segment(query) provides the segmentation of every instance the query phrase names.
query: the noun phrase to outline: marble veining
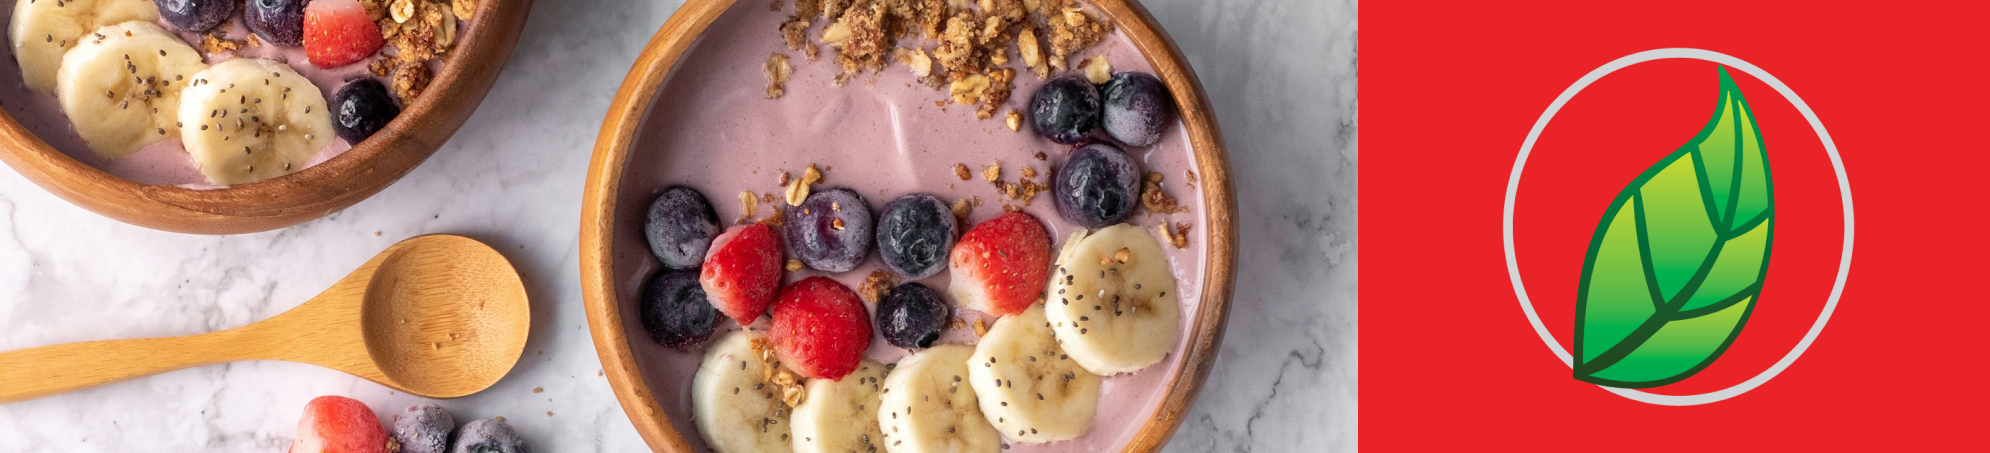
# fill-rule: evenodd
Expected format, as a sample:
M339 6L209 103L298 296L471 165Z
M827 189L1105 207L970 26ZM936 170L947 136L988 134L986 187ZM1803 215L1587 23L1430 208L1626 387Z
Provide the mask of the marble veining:
M192 334L235 327L275 315L304 301L398 239L429 233L463 234L493 244L519 266L533 302L531 339L517 369L489 391L441 403L463 420L504 416L541 452L642 451L643 445L602 376L581 309L576 245L581 186L601 117L641 47L682 1L540 0L506 72L478 111L434 157L386 191L343 212L292 228L250 235L211 237L158 232L119 223L73 207L10 171L0 171L0 351L87 340ZM1354 450L1357 424L1357 6L1353 0L1145 1L1192 62L1216 107L1231 153L1241 208L1241 259L1226 340L1204 391L1167 451L1280 452ZM313 396L338 393L365 401L384 416L420 399L333 371L289 362L248 362L191 369L0 407L0 453L58 451L169 451L270 452L288 447L301 407Z

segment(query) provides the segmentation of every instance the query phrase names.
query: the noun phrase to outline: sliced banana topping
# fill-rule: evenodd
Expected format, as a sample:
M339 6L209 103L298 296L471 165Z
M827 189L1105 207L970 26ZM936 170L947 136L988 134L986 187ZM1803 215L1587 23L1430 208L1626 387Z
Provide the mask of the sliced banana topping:
M175 125L183 88L191 77L207 67L199 53L174 35L149 22L126 22L97 29L86 36L61 58L59 67L51 70L58 101L78 134L92 151L107 158L121 158L153 143L180 136L179 128ZM39 0L34 3L55 3L55 0Z
M331 144L334 132L326 101L316 86L286 65L278 62L247 58L236 58L215 65L194 75L182 95L178 117L186 149L210 182L223 185L250 183L288 174L306 166L316 154Z
M884 437L884 448L890 453L993 453L1001 451L1001 438L984 416L978 405L974 388L966 381L972 348L960 345L942 345L917 352L901 360L885 379L877 419Z
M740 330L727 335L709 347L692 381L692 408L694 421L707 446L720 453L752 453L790 450L789 412L780 389L766 381L778 365L768 362L761 351L766 343L765 334L748 330Z
M1046 299L1046 315L1059 342L1067 354L1087 371L1104 376L1137 371L1160 361L1173 349L1180 334L1180 306L1171 267L1160 244L1147 230L1126 224L1108 226L1090 235L1073 235L1061 251Z
M65 54L85 42L105 39L116 35L98 32L103 27L128 22L152 23L159 19L157 8L151 0L16 0L8 32L14 55L21 69L24 83L30 89L45 93L54 93L57 88L58 72ZM104 36L92 36L92 31Z
M886 369L883 365L866 359L855 371L839 380L811 379L805 384L805 396L799 405L793 408L791 427L794 451L798 453L835 453L880 451L884 438L877 422L877 413L881 403L880 394Z
M1083 434L1090 425L1098 406L1101 379L1073 362L1057 345L1043 306L1036 305L1017 315L1002 318L981 338L969 363L969 381L974 389L981 409L1003 436L1020 443L1040 443L1072 439Z

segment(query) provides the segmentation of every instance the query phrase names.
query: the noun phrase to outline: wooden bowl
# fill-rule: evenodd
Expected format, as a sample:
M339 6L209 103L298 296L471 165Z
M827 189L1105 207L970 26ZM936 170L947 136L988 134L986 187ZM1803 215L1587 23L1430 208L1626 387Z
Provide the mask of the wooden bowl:
M411 171L443 144L474 111L504 68L525 22L532 0L480 0L474 18L459 34L459 41L428 89L379 132L332 159L283 177L211 190L192 189L173 185L143 184L118 177L79 161L36 137L6 112L0 110L0 159L43 188L85 209L130 224L167 231L201 234L235 234L272 230L315 219L350 206L380 191Z
M646 211L632 206L647 206L618 198L641 127L674 68L701 34L737 0L690 0L668 19L639 56L609 109L600 132L586 180L580 232L580 267L587 319L608 380L631 421L653 451L691 453L696 433L679 431L654 396L658 392L648 383L631 341L651 341L624 316L624 294L646 277L617 266L615 250L633 247L648 250L639 233ZM1202 200L1207 239L1198 244L1205 259L1199 310L1183 316L1188 328L1181 357L1160 381L1166 384L1158 410L1147 418L1123 449L1129 452L1159 451L1185 417L1212 365L1224 328L1233 281L1236 239L1235 200L1224 146L1208 100L1182 54L1147 11L1132 0L1091 0L1132 42L1174 94L1195 160Z

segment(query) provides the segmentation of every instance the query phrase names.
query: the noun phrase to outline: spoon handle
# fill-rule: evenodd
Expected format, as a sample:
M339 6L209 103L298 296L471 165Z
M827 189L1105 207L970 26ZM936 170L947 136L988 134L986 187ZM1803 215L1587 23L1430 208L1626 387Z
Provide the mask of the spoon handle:
M240 349L242 331L223 331L204 334L172 337L95 341L53 345L0 353L0 403L14 402L112 383L183 368L245 359L256 351Z

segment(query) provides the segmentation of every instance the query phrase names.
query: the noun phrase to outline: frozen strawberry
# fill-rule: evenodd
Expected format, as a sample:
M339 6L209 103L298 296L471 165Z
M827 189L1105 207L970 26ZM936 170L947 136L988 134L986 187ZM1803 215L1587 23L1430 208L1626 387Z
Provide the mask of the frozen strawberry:
M839 380L853 371L861 362L872 338L872 329L866 309L853 290L829 278L817 276L804 279L785 288L772 308L774 321L770 337L783 364L806 377Z
M289 453L386 453L390 451L388 436L378 418L364 403L348 398L337 396L321 396L307 403L303 416L298 425L297 438L289 449Z
M763 315L777 293L782 275L782 250L778 232L763 223L733 227L713 240L699 279L708 299L714 307L743 326L751 324Z
M308 61L315 66L322 68L336 68L361 61L377 53L385 43L378 26L371 20L357 0L314 0L306 7L303 28L303 43Z
M1020 313L1036 301L1043 293L1049 278L1052 261L1049 235L1038 219L1024 212L1011 212L977 225L963 235L951 252L949 263L952 275L949 290L955 301L971 309L998 316Z

